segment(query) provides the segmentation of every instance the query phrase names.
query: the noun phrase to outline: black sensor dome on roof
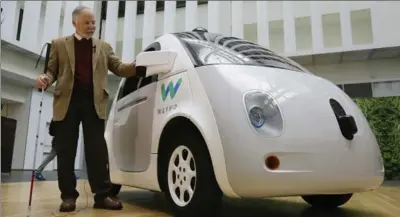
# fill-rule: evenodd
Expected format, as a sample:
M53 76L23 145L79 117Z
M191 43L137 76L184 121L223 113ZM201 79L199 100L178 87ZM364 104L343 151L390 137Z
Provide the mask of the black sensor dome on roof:
M192 30L194 32L207 32L209 31L205 28L201 27L198 27Z

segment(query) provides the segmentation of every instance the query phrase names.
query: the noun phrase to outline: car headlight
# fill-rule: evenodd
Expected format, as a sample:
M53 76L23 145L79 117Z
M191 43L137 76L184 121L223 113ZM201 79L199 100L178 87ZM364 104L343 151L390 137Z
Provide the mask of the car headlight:
M244 94L244 102L247 114L248 119L253 129L258 133L265 136L272 137L276 137L280 136L283 131L283 119L281 111L276 100L266 92L258 91L251 91Z

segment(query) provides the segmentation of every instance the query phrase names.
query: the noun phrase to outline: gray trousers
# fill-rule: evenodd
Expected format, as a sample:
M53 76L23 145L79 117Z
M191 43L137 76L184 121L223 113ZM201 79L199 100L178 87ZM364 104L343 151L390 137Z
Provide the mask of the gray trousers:
M40 172L41 173L44 169L56 156L56 152L55 148L52 148L49 155L43 160L42 164L38 167L37 172Z

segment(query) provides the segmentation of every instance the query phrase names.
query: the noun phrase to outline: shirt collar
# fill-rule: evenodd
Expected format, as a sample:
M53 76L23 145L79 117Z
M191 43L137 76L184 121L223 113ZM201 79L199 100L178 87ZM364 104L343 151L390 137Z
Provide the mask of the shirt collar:
M79 40L79 41L83 39L84 38L77 33L74 33L75 38ZM90 39L92 38L88 38L88 40Z

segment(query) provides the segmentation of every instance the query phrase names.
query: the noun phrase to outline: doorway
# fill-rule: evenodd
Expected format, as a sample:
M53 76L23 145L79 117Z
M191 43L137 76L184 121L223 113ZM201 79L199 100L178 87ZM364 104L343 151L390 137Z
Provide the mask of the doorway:
M1 173L7 173L7 174L11 173L12 163L13 154L14 148L15 135L17 123L18 122L14 119L8 118L2 116L1 119Z

